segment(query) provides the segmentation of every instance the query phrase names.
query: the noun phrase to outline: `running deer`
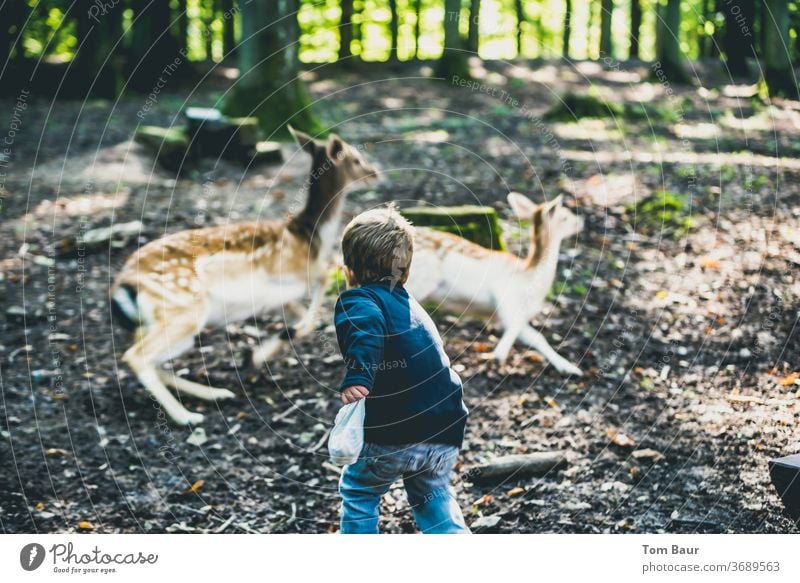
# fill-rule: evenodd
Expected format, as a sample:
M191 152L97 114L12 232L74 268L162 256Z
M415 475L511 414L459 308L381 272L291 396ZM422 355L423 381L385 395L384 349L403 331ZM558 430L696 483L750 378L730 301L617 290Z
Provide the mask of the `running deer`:
M530 248L526 258L522 259L508 252L492 251L454 235L426 228L416 228L413 260L407 289L418 301L431 300L450 310L460 311L480 316L497 317L504 331L492 355L503 364L517 339L540 352L557 370L564 374L581 375L582 371L555 351L542 334L533 328L530 322L541 310L547 294L555 278L559 250L562 240L578 233L583 227L583 220L563 206L561 196L538 206L522 194L510 193L507 199L519 219L530 220Z
M189 381L161 368L162 364L192 348L195 336L206 326L218 326L244 320L262 312L295 307L308 297L308 307L298 322L260 345L253 353L253 363L258 366L278 352L287 340L302 337L314 329L324 293L329 263L338 234L345 190L356 183L377 178L377 170L366 162L360 151L333 134L325 143L289 127L296 141L312 158L306 205L300 213L283 221L255 221L179 232L149 243L129 258L111 289L112 311L125 327L137 329L137 339L123 357L140 381L175 423L183 425L203 422L202 414L190 412L168 391L167 385L186 395L210 401L234 397L234 392Z

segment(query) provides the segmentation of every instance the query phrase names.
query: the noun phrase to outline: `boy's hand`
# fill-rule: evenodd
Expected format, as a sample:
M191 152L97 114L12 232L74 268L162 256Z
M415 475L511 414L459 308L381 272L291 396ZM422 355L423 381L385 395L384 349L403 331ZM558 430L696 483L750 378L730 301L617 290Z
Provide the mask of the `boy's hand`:
M343 403L348 404L353 403L365 397L369 394L369 390L365 387L360 385L355 385L347 388L342 392L342 399Z

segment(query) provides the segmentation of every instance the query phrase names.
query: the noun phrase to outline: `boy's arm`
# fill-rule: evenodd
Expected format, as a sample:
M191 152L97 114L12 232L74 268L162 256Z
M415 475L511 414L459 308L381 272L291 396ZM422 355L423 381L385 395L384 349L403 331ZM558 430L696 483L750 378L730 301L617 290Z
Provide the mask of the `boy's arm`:
M343 398L346 402L352 402L364 397L372 390L376 373L383 359L384 341L387 330L383 312L370 296L356 288L342 294L336 304L334 319L339 346L347 368L345 376L340 386L340 390L344 391Z

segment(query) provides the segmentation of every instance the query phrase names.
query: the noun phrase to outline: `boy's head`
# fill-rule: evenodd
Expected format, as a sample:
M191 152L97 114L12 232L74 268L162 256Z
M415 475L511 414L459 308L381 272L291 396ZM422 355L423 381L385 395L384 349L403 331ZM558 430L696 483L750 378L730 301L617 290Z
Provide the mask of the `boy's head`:
M397 210L393 204L385 208L373 209L360 214L351 221L345 229L342 242L342 251L347 273L348 284L353 286L385 281L394 284L404 284L408 278L413 252L413 227Z

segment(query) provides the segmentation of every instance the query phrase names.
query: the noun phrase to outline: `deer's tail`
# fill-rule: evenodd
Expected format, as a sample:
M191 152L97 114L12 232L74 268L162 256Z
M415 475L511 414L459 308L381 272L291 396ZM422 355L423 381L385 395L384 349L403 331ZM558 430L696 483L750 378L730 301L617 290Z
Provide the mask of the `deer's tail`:
M128 330L135 330L142 325L137 299L137 292L133 285L122 283L114 290L111 300L111 309L113 320Z

